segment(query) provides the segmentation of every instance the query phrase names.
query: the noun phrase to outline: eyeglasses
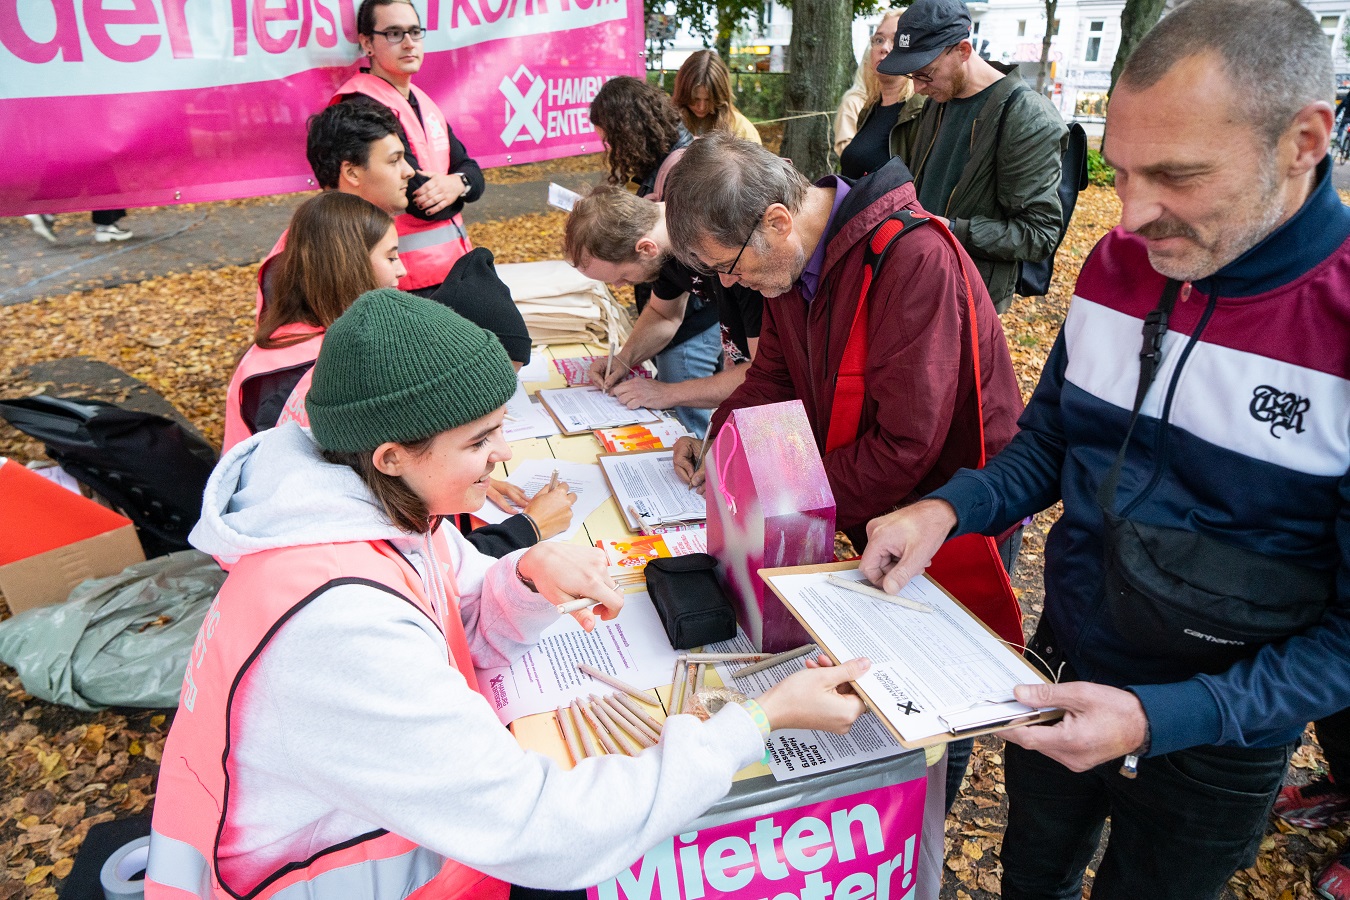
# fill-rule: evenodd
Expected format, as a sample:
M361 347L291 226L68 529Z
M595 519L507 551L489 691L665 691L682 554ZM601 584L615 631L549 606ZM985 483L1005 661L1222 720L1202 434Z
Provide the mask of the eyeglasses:
M755 222L732 262L724 270L718 266L707 266L707 271L711 274L724 277L734 277L738 274L735 270L741 258L751 239L758 230L762 221L764 213L760 215Z
M426 34L426 30L420 26L407 29L402 29L394 28L381 31L373 31L372 34L382 35L388 43L397 45L402 43L405 37L409 37L415 42L421 42Z
M933 75L939 61L948 53L954 49L958 45L952 45L943 50L941 54L928 66L921 70L909 74L909 76L913 81L926 84L931 84L934 80Z
M894 38L876 32L870 39L870 43L873 48L883 48L892 49L894 45Z

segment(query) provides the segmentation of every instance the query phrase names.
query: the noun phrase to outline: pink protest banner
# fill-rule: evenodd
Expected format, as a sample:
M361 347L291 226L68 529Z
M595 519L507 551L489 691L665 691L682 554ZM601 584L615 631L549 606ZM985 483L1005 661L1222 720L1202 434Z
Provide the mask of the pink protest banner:
M0 176L0 215L126 207L236 198L314 189L304 150L306 118L326 106L335 89L357 70L356 0L103 0L0 0L0 133L5 133L9 162ZM426 29L424 65L413 81L435 99L468 151L484 168L602 150L587 116L590 100L609 77L643 74L643 7L639 0L413 0Z
M740 900L914 900L917 896L919 851L926 783L923 778L681 834L656 846L628 870L588 891L588 900L699 900L708 896Z

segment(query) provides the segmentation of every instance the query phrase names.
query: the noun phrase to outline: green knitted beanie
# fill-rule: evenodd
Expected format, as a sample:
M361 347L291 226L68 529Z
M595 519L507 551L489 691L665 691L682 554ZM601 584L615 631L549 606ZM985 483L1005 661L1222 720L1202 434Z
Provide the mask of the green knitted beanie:
M386 287L365 293L328 328L312 376L312 383L305 401L314 439L324 449L342 452L368 452L386 442L410 443L476 420L505 405L516 389L517 379L506 352L496 336L437 303Z

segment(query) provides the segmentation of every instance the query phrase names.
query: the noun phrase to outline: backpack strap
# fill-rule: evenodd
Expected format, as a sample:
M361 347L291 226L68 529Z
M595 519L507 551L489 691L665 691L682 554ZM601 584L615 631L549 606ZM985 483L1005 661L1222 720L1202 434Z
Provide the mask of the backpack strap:
M960 244L948 228L930 215L901 210L884 220L873 233L867 246L862 289L837 379L826 446L826 453L852 443L857 437L865 391L864 375L867 350L867 309L871 286L886 252L897 237L916 226L931 222L951 247L963 281L972 353L980 451L978 467L982 468L986 461L982 397L982 377L976 309L970 277L962 258Z
M858 302L835 382L835 387L826 444L826 453L847 445L856 440L865 394L865 373L869 342L867 326L871 288L886 254L895 240L901 235L930 221L927 217L902 208L884 219L869 236L865 251L863 277Z

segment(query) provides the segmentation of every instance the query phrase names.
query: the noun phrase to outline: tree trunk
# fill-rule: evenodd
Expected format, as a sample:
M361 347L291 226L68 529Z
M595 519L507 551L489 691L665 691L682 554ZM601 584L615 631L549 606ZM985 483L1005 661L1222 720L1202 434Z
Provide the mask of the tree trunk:
M1121 39L1111 74L1111 93L1113 91L1127 60L1144 36L1158 21L1167 4L1167 0L1126 0L1121 17Z
M718 33L714 48L724 63L729 67L731 66L731 50L732 44L733 28L724 27L723 23L719 22L719 26Z
M1042 50L1037 80L1036 89L1038 93L1044 94L1049 78L1051 48L1053 36L1054 23L1057 12L1058 0L1045 0L1046 26L1042 44Z
M793 0L793 25L788 51L789 71L784 90L785 116L798 116L806 113L823 112L828 114L788 120L786 124L780 154L790 160L811 181L831 172L831 127L835 110L857 66L852 53L851 33L853 0Z

